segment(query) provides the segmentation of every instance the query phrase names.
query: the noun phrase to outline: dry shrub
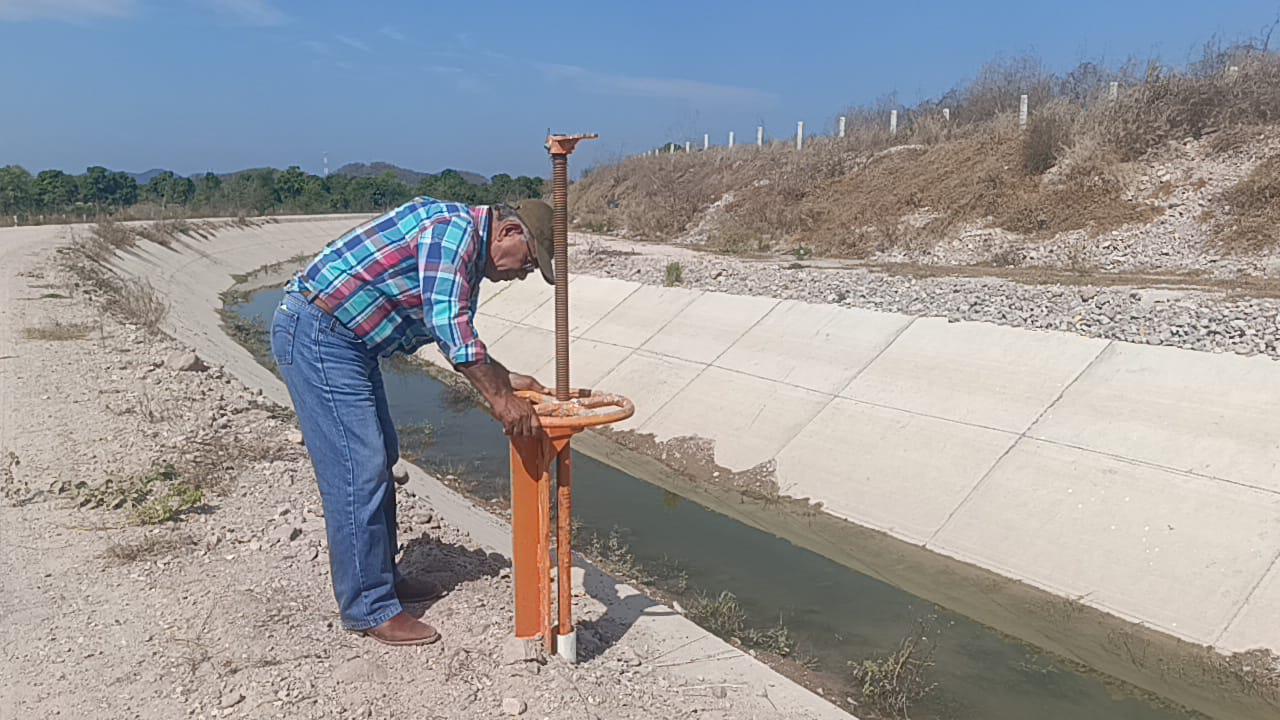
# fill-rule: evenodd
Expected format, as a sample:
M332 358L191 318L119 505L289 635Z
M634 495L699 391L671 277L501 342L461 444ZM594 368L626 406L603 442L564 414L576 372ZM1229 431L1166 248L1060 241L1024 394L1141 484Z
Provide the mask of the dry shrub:
M169 305L147 279L130 279L117 280L113 296L108 302L108 308L114 311L127 322L137 325L152 332L158 332L162 323L169 311Z
M1240 59L1237 73L1187 74L1170 73L1154 65L1149 68L1146 81L1123 92L1115 101L1099 105L1091 114L1090 120L1121 160L1133 160L1167 141L1201 137L1211 132L1234 127L1275 123L1280 119L1280 59L1274 55L1257 53Z
M574 186L572 210L577 226L596 231L626 231L629 235L642 239L670 239L686 231L705 207L718 199L734 185L734 176L726 169L733 164L726 153L718 151L711 153L680 153L630 159L621 166L605 166L596 169Z
M1053 101L1030 117L1023 140L1023 170L1032 175L1042 175L1057 164L1064 151L1071 143L1074 137L1074 128L1079 112L1077 108L1065 102Z
M28 340L45 341L68 341L86 339L94 327L87 323L64 323L59 320L47 325L23 328L23 337Z
M113 542L104 553L105 558L115 565L123 565L167 555L192 547L196 540L188 534L179 532L168 533L148 534L135 541L119 543Z
M110 220L105 220L97 223L93 229L93 235L107 247L113 250L121 250L131 248L138 244L138 235L129 226Z
M863 700L883 715L900 720L909 720L912 706L929 696L938 685L930 679L935 662L937 627L936 618L928 617L919 620L901 641L897 650L881 658L869 659L853 665L853 678L860 683Z
M1219 200L1225 207L1215 222L1218 241L1224 249L1233 252L1253 252L1272 249L1280 245L1280 155L1268 159L1256 166L1249 175L1223 193Z

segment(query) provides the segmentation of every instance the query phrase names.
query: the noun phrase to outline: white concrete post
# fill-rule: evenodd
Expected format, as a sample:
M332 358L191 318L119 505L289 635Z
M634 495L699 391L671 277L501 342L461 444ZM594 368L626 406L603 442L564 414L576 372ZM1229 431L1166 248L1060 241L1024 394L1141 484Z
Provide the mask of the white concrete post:
M846 124L847 118L844 116L840 116L838 124L838 137L843 139L846 135Z
M804 125L803 121L797 121L796 142L796 150L803 150L803 141Z
M729 131L728 136L728 148L734 148L734 142L735 138L734 131Z
M944 122L950 122L950 109L945 107L941 109Z
M890 134L896 136L898 124L898 110L892 110L890 114Z
M705 151L709 149L709 134L704 133L703 146L703 150Z
M1119 84L1118 81L1111 81L1109 85L1109 99L1113 101L1117 99L1118 97Z
M757 131L757 146L762 148L764 140L764 129L762 126L758 126Z
M1019 128L1025 128L1028 120L1028 95L1023 94L1020 96L1019 123Z
M687 153L691 152L691 141L686 141L684 145L684 151Z

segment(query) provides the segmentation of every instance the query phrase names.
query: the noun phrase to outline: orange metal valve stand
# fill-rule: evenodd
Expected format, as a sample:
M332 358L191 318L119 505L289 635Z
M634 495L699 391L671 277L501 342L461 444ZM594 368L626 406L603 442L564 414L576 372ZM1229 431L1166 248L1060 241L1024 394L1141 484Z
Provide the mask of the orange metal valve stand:
M515 588L515 637L527 640L541 638L548 655L557 652L557 633L563 643L573 634L571 572L572 462L569 438L586 428L625 420L635 412L631 401L623 397L575 390L571 400L560 402L549 396L527 391L517 393L535 403L544 432L528 438L511 438L513 558L513 581ZM553 461L556 466L558 598L554 633L551 591L551 498Z

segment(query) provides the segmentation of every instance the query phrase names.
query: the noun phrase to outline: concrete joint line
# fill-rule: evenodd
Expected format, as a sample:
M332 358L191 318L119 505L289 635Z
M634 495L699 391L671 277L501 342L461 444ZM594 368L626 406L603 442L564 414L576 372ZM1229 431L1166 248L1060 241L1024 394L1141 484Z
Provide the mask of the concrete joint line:
M899 338L918 320L919 316L913 316L907 323L902 326L876 354L859 368L845 386L830 396L827 401L811 419L790 436L775 455L775 459L783 454L809 426L812 422L824 412L838 399L851 399L840 395L845 391L873 364L896 343Z
M1230 485L1271 495L1280 495L1280 491L1239 481L1148 461L1129 457L1069 443L1027 434L1027 439L1055 446L1073 449L1099 456L1105 457L1132 465L1154 469L1176 474L1186 477Z
M1280 550L1272 561L1245 595L1243 599L1219 632L1215 635L1211 644L1215 649L1219 647L1223 639L1232 628L1244 611L1249 607L1250 603L1270 574L1280 566Z
M663 408L677 397L711 367L730 372L736 372L715 366L715 362L736 345L741 339L774 311L781 301L775 300L774 306L754 323L746 329L737 337L720 353L710 362L702 366L701 370L678 390L652 413L647 421L636 429L643 432L658 415ZM659 353L653 353L647 350L656 356L688 362L690 361ZM675 319L674 317L665 324L664 323L663 329ZM661 329L649 338L650 339L660 333ZM737 374L749 375L745 373L739 373ZM637 353L642 351L637 348ZM647 338L645 342L649 342Z
M980 488L1015 448L1029 437L1028 433L1053 406L1057 404L1066 393L1079 379L1085 375L1088 371L1111 347L1114 341L1109 342L1089 361L1041 412L1016 438L986 471L925 542L925 547L930 547L935 539L949 524L953 519L971 500Z
M1115 340L1109 340L1094 357L1058 394L1021 433L1021 437L1028 437L1032 430L1044 417L1086 373L1106 355L1115 344Z
M573 337L584 337L586 333L609 317L628 299L642 288L643 284L638 283L628 294L624 296L606 313L594 323L582 330L580 334ZM591 277L597 277L595 276L587 275Z

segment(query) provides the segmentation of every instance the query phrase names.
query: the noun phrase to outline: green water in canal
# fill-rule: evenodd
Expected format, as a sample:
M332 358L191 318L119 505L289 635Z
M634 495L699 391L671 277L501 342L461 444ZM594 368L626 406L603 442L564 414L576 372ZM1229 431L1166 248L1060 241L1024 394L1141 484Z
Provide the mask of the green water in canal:
M687 608L698 592L715 596L725 590L736 595L752 626L771 627L781 619L796 642L796 655L815 659L822 671L853 683L847 663L892 653L921 617L932 617L937 650L931 676L938 687L910 713L913 719L996 720L1170 720L1202 716L1162 706L1140 692L1099 674L1078 672L1068 663L923 599L623 473L580 453L575 454L574 512L583 532L605 538L615 531L639 563L650 568L679 568L687 577L687 588L673 593ZM459 475L472 495L497 501L507 496L508 450L500 426L484 412L425 372L403 363L384 364L384 377L393 417L402 435L403 454L432 469ZM228 309L245 319L260 322L264 334L281 292L270 287L252 293L247 301Z

